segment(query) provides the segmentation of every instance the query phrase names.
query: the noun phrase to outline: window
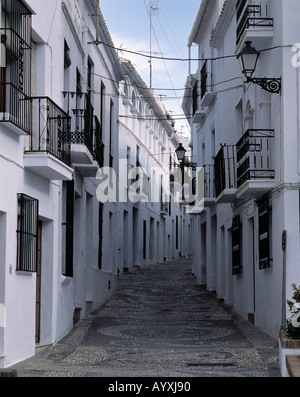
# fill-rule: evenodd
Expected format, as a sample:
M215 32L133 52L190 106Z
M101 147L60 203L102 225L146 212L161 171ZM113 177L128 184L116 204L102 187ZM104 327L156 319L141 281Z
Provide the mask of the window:
M100 95L101 99L100 110L100 122L103 127L104 124L105 106L105 101L106 89L103 83L101 81L101 88Z
M109 165L112 169L113 167L113 148L114 136L113 137L114 130L113 132L114 124L113 126L114 118L114 103L111 99L110 104L110 118L109 137Z
M93 103L92 93L94 88L93 79L93 71L94 69L93 64L90 58L88 60L87 77L87 93L89 97L91 102Z
M99 208L98 227L98 269L102 270L102 266L103 242L103 220L104 204L101 202L99 202Z
M233 218L232 231L232 269L233 275L237 275L242 273L242 265L241 258L242 250L241 252L242 240L242 224L240 220L240 216L239 215Z
M199 98L198 89L198 81L196 81L195 86L194 84L192 96L193 98L193 114L194 116L198 109L198 96Z
M66 41L65 39L64 44L64 66L65 68L69 68L70 67L72 63L70 55L70 50Z
M145 221L143 221L143 259L146 260L147 252L147 246L146 248L147 242L147 222Z
M214 128L211 132L211 155L212 161L215 157L216 153L216 137L215 130Z
M78 69L76 69L76 91L77 95L83 94L82 93L82 77Z
M38 227L38 212L39 204L38 200L23 194L18 194L18 214L17 237L17 271L33 272L37 272L37 249Z
M201 99L202 99L207 91L207 75L208 77L207 68L207 62L206 60L202 68L200 73L201 75Z
M258 203L259 207L259 270L270 268L272 259L271 258L271 243L270 232L271 228L270 224L271 220L271 208L268 199L263 199Z
M73 277L73 254L74 238L73 234L74 226L74 200L75 194L74 185L74 181L68 181L64 182L65 192L65 223L62 224L65 228L65 259L63 265L63 274L68 277Z

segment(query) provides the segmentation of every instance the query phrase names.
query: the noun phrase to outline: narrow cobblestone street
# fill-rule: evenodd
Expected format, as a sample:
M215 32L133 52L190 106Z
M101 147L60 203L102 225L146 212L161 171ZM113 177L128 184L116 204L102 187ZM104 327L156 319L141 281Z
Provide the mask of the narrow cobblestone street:
M162 264L139 269L119 276L119 287L115 295L103 306L91 313L65 338L56 345L45 350L33 358L14 366L19 377L210 377L280 377L278 361L278 342L265 334L233 312L212 294L197 284L191 273L191 265L189 260L183 259L177 262Z

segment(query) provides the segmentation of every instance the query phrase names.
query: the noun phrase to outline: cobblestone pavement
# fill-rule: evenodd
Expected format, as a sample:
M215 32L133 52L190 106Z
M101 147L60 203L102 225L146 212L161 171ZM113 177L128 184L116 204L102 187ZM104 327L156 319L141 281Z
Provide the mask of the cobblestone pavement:
M32 358L15 366L19 377L247 377L280 377L278 361L278 342L268 336L233 312L222 302L198 284L191 274L190 261L185 259L177 262L162 264L139 269L119 276L119 287L115 295L104 305L90 314L63 340Z

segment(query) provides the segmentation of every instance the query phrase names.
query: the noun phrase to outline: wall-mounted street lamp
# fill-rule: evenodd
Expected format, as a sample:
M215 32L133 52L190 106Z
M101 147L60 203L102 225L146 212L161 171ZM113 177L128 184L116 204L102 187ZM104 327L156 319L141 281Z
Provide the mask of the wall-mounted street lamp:
M177 156L177 158L180 164L179 166L181 171L182 183L182 189L184 189L185 177L184 179L185 173L185 167L193 171L196 171L197 167L197 163L196 162L192 162L191 160L186 158L185 153L186 155L186 151L181 142L178 147L175 151ZM194 183L196 178L192 178L192 194L195 194L196 187ZM185 195L183 190L182 195L183 200L185 200ZM187 203L190 204L192 203Z
M184 194L183 190L184 184L184 177L185 159L185 155L186 151L182 143L180 143L178 148L175 150L177 157L178 160L180 164L181 175L182 181L181 180L182 190L182 198L184 201Z
M186 150L185 149L182 144L183 143L180 143L178 148L175 151L179 162L181 163L183 162L184 164Z
M240 63L241 69L247 80L246 81L247 83L251 82L260 86L265 90L272 93L280 93L281 89L281 78L254 78L252 77L255 71L260 53L255 48L251 46L251 41L246 41L245 46L242 51L237 57Z

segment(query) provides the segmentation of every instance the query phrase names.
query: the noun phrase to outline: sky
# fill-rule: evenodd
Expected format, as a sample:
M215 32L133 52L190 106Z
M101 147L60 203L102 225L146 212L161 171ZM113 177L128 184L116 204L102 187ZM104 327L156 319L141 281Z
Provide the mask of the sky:
M152 12L152 22L151 45L153 58L152 63L152 87L159 94L166 109L177 120L175 127L179 133L187 134L189 130L188 124L184 117L181 106L186 80L189 72L188 67L188 62L181 59L188 59L188 40L202 0L99 0L99 4L113 41L116 48L132 51L144 55L142 56L123 51L119 55L130 60L147 85L150 86L150 5ZM155 59L154 57L176 58L180 60L167 60Z

